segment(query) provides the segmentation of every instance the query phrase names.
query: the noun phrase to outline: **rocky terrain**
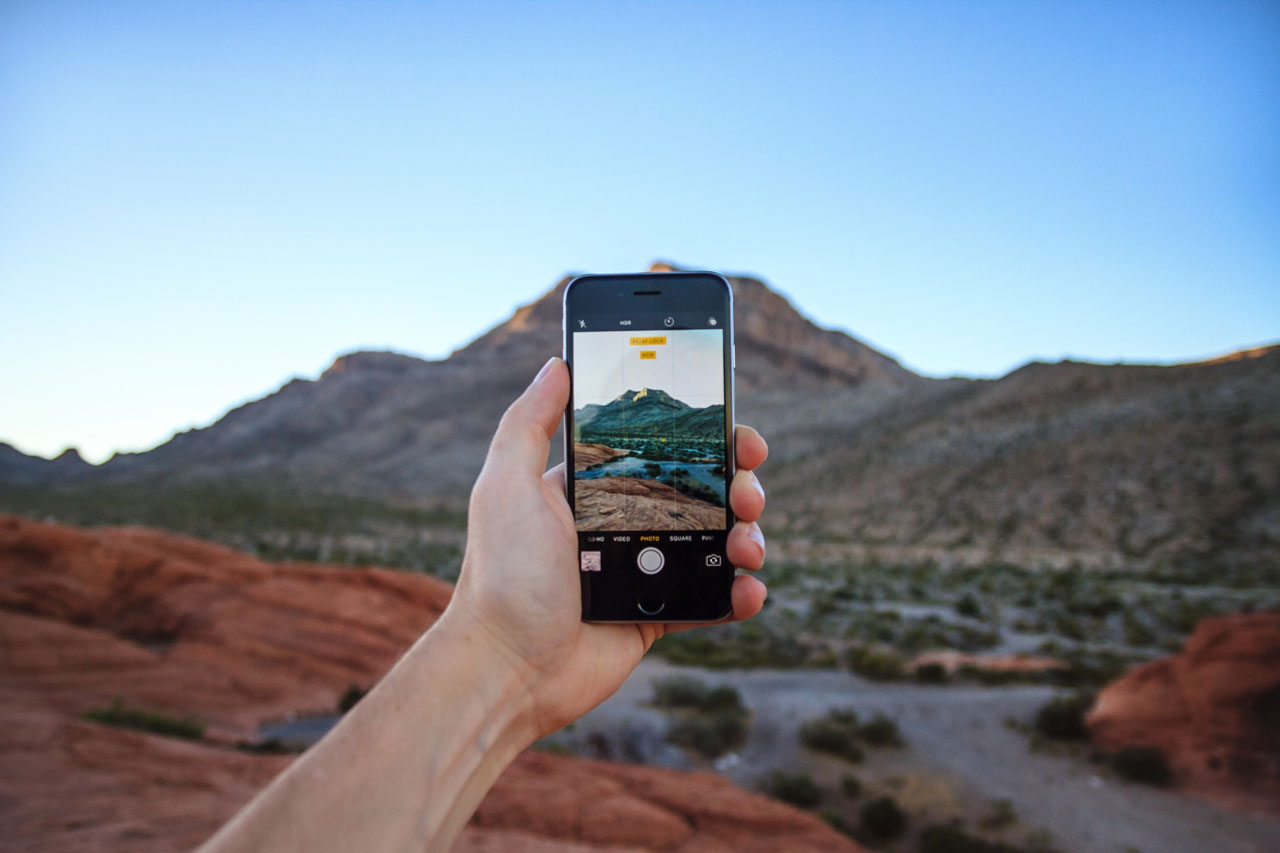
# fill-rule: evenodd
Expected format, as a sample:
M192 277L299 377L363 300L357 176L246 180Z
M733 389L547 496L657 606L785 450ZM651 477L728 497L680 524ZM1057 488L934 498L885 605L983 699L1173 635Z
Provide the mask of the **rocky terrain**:
M769 439L770 534L805 559L980 565L998 560L1024 566L1147 567L1192 565L1257 570L1280 561L1280 351L1272 346L1197 365L1030 364L998 380L924 379L841 331L817 327L758 279L733 276L737 330L738 419L762 428ZM169 524L143 507L149 494L221 484L254 492L265 488L357 496L397 506L462 508L497 418L547 356L559 352L562 283L447 359L432 362L384 351L343 355L318 380L292 380L273 395L232 410L210 427L182 433L149 453L119 455L95 468L70 452L55 460L36 459L0 445L0 509L92 522L118 518ZM110 496L131 488L143 492L131 517Z
M369 687L448 604L451 587L433 578L383 570L267 563L220 546L143 529L84 530L0 516L0 768L0 850L181 850L198 844L292 759L252 751L260 724L298 714L331 713L348 686ZM502 776L459 841L458 850L571 851L594 849L749 850L859 850L815 816L740 789L719 777L526 752ZM147 720L121 729L88 719L115 706L146 710ZM185 740L153 733L160 725L186 728Z
M725 529L725 509L688 497L670 486L654 480L629 477L611 477L591 480L580 480L575 483L575 518L581 530L700 530Z
M1229 615L1206 620L1199 625L1180 654L1141 665L1104 689L1087 718L1094 740L1108 750L1132 746L1154 747L1164 753L1181 781L1187 788L1235 805L1280 812L1280 612Z

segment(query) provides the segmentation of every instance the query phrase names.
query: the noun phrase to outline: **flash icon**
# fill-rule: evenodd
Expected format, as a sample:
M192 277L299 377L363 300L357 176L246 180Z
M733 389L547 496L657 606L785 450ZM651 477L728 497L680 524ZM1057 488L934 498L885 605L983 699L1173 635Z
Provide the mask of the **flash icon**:
M585 320L580 318L579 323L580 328L585 328L586 324Z

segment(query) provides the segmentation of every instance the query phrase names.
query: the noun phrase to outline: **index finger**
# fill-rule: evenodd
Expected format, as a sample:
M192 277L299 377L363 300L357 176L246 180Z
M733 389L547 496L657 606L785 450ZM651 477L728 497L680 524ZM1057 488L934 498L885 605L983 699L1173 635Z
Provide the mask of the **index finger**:
M735 428L734 436L735 442L735 460L737 469L750 470L756 468L764 462L768 454L768 447L763 437L753 428L739 423Z

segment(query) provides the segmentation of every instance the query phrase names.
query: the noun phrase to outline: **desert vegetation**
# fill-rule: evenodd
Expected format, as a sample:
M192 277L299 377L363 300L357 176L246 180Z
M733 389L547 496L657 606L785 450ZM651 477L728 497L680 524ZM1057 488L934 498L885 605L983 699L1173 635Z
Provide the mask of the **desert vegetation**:
M794 562L769 566L770 599L757 620L663 637L654 650L669 661L715 668L841 668L874 681L914 680L933 685L981 685L1046 684L1084 690L1099 688L1136 664L1178 650L1198 621L1215 614L1280 607L1280 591L1262 575L1241 569L1216 574L1186 570L1128 571L1031 570L1000 563L977 567L945 568L929 563L914 565L857 564L831 565ZM988 667L981 662L990 655L1004 658L1037 657L1058 661L1054 667ZM951 668L934 663L914 664L917 655L942 651L967 653L969 659Z
M748 732L750 715L742 700L738 690L728 685L712 687L696 679L679 676L654 682L652 702L654 706L672 714L673 718L667 731L667 741L709 759L714 759L739 746L745 741Z
M83 718L89 721L112 726L133 729L159 735L189 740L203 740L206 726L204 722L192 716L179 716L160 711L128 706L118 699L107 706L91 709L83 714Z

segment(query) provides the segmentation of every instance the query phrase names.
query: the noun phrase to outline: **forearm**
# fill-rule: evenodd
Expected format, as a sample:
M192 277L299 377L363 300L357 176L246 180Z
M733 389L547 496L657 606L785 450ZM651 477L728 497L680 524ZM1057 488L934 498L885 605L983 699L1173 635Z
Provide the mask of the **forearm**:
M356 706L330 734L293 764L206 845L206 851L277 849L338 850L366 849L423 851L448 849L492 783L517 753L534 739L530 696L517 672L459 608L453 607L415 645L376 688Z

